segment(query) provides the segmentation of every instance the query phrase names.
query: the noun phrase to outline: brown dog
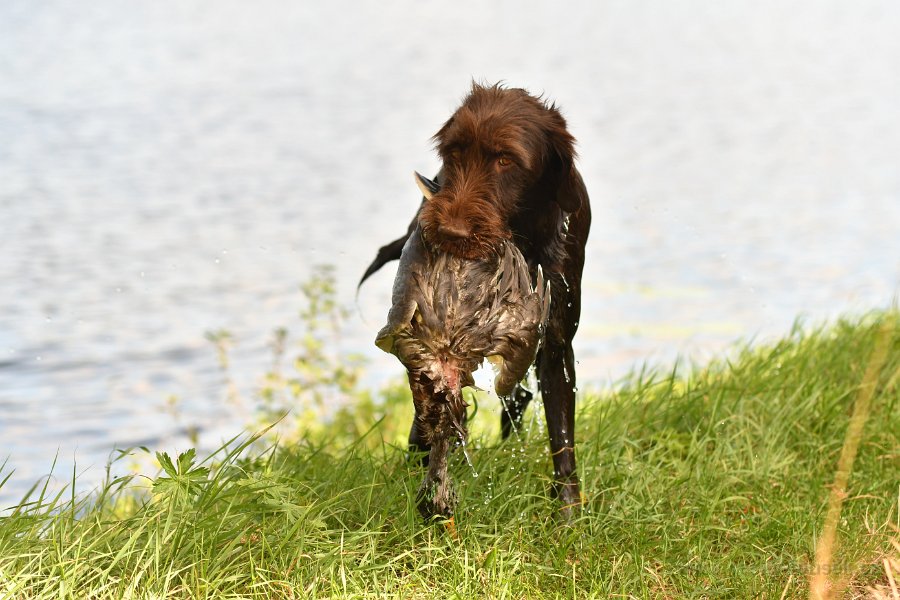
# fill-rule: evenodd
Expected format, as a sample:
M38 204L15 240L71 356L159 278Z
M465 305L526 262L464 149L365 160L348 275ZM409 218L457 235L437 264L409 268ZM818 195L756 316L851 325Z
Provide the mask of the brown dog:
M482 259L494 253L503 240L512 240L527 262L534 281L539 264L550 281L552 300L544 340L535 362L548 427L554 468L554 490L567 517L581 501L574 454L575 375L572 342L579 323L582 269L591 216L588 195L575 163L574 140L557 108L521 90L474 84L470 94L434 137L443 165L436 179L441 188L430 201L421 206L406 235L381 248L359 284L386 263L400 257L402 248L418 223L426 241L444 251L460 257ZM518 425L532 394L519 386L501 417L504 438ZM413 425L410 435L410 446L425 451L430 450Z

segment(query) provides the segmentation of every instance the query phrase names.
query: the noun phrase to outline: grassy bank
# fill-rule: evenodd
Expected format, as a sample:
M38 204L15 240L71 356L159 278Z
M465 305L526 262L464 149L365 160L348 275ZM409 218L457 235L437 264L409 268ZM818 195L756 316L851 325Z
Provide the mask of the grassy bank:
M871 594L867 585L892 598L883 557L896 555L900 469L900 321L897 314L881 315L812 332L795 331L777 344L744 349L731 358L685 374L636 372L614 392L582 395L580 407L578 459L586 500L582 515L568 527L556 522L554 502L548 497L550 466L541 419L530 410L520 439L498 444L497 423L485 406L474 420L484 433L475 436L471 467L458 455L454 469L460 500L455 537L443 525L423 525L413 504L421 473L405 459L404 449L381 442L382 430L394 433L408 424L410 407L393 406L371 432L352 441L336 430L285 446L266 445L266 437L237 441L202 463L190 454L162 459L164 470L156 479L115 479L92 499L48 498L37 491L13 513L0 519L0 598L239 598L380 597L412 598L553 597L808 597L811 574L826 568L830 582L849 596ZM865 421L845 495L830 494L853 415ZM817 562L816 548L835 497L841 501L829 563ZM865 415L857 409L871 391Z

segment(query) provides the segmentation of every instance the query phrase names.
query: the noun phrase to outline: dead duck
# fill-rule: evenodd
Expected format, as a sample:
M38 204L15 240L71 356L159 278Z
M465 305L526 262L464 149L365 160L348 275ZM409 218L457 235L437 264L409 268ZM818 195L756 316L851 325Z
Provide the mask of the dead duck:
M452 515L455 499L447 472L448 454L457 442L466 443L466 404L462 396L462 387L474 385L472 374L486 358L495 366L494 388L501 400L508 398L534 361L550 307L550 290L539 266L533 283L526 261L513 243L504 242L486 259L465 259L433 248L423 236L421 227L417 226L404 246L393 286L392 301L387 323L377 335L376 345L383 350L396 355L407 371L415 408L411 444L429 452L427 459L428 471L419 493L419 511L426 517ZM439 188L438 184L416 173L416 180L428 202Z

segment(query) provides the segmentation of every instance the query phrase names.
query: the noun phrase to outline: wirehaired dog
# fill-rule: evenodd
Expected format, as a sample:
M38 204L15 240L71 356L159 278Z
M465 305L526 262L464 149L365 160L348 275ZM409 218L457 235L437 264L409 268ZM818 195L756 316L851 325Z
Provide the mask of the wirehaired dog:
M575 164L574 139L557 107L520 89L475 84L460 106L433 138L443 165L435 179L440 188L429 201L423 203L405 235L381 248L359 284L389 261L400 258L404 245L418 226L429 244L459 258L485 260L510 240L523 255L534 283L541 267L550 284L552 298L542 344L535 361L548 429L554 470L554 492L562 503L564 516L568 517L581 501L576 469L574 429L576 373L572 341L579 325L581 302L581 279L591 218L588 194ZM506 404L500 421L504 438L519 424L532 395L519 385ZM426 452L431 450L415 422L409 436L410 446Z

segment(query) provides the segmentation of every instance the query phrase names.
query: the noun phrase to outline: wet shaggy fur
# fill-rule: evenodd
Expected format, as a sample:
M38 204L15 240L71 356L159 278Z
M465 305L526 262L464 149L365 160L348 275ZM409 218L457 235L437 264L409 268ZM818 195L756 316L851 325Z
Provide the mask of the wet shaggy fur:
M363 281L387 262L400 257L403 246L419 225L426 241L442 251L465 259L484 259L507 240L513 242L524 258L534 282L539 264L550 282L552 301L543 341L535 362L548 428L554 471L554 491L561 501L565 517L581 502L576 468L574 430L576 373L572 341L579 325L581 302L581 278L591 217L588 195L575 163L574 139L557 107L520 89L475 84L460 106L433 138L443 165L436 178L441 190L428 202L424 202L405 235L381 248L363 277ZM518 424L532 394L518 387L501 417L504 437ZM431 450L414 423L410 436L410 445L426 451Z

